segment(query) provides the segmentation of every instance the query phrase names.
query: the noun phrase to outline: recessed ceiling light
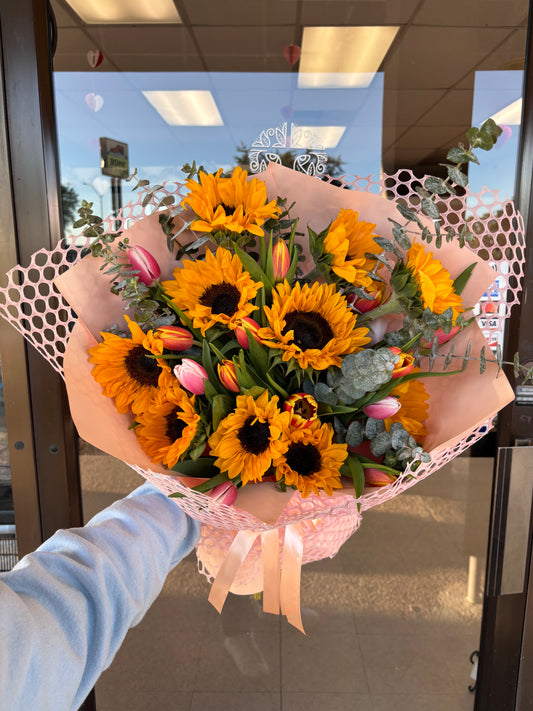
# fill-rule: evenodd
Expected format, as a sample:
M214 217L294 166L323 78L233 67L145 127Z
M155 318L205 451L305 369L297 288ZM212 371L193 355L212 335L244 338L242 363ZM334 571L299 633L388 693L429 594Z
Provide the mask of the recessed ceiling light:
M522 98L519 98L491 116L497 125L521 125L522 107Z
M173 0L67 0L68 3L84 22L88 24L143 24L182 23Z
M340 141L346 129L346 126L308 126L296 125L292 127L291 140L291 148L299 148L324 150L330 148L335 148Z
M222 126L224 123L211 92L206 90L184 90L182 91L142 91L145 97L169 125L192 126Z
M298 88L361 88L368 87L389 49L399 29L399 26L351 26L349 27L305 27L303 33L302 52L299 65Z

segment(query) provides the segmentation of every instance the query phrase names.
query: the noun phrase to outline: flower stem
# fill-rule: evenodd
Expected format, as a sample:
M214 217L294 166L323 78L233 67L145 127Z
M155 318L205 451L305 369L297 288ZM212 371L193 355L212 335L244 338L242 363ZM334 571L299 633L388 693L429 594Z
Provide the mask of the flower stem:
M404 309L397 295L393 293L386 303L383 304L370 311L363 314L358 314L357 319L357 325L359 326L369 321L372 321L383 316L394 313L403 313Z

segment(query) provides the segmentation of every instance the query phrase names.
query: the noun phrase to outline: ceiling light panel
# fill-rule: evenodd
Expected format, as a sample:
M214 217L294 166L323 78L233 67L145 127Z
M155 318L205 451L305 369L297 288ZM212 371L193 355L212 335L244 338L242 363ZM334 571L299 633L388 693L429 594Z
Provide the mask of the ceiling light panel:
M389 49L399 29L399 26L360 26L344 27L305 27L303 33L302 52L299 67L298 88L361 88L368 87Z
M492 119L499 125L521 125L522 107L522 98L519 98L491 116Z
M66 0L70 6L86 24L149 24L180 23L181 20L174 4L173 0L127 0Z
M168 124L174 126L222 126L224 123L211 92L206 90L184 90L182 91L142 91L144 96Z

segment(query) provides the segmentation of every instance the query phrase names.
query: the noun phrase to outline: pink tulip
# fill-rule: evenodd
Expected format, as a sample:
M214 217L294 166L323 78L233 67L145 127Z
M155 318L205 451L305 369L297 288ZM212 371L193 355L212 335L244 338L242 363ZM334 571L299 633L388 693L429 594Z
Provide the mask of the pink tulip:
M232 392L240 392L240 387L237 380L237 378L235 365L232 360L224 359L222 363L217 365L218 375L221 382L226 388Z
M173 371L175 376L183 387L190 392L197 395L205 394L205 381L208 380L208 375L205 369L198 363L190 359L184 358L181 363L175 366Z
M434 332L434 336L437 337L438 345L441 345L445 343L458 333L461 328L460 326L454 326L447 335L442 329L438 329ZM425 339L421 339L420 345L424 348L431 348L433 342L430 342Z
M158 263L148 250L138 245L130 248L126 252L129 263L134 270L140 272L136 275L140 281L149 287L161 274L161 270Z
M364 413L370 418L383 420L392 417L402 407L398 399L392 396L387 396L380 401L374 404L368 405L363 408Z
M378 469L372 468L365 468L364 472L365 478L365 485L372 487L380 487L388 485L394 482L396 477L390 474Z
M285 242L283 239L278 239L272 251L274 277L275 281L282 281L285 277L289 269L291 260L289 252Z
M193 335L186 329L181 327L170 325L160 327L156 330L156 334L161 340L166 349L176 351L184 351L189 349L193 343Z
M384 298L385 290L385 285L381 283L373 283L373 292L366 292L369 296L373 297L371 300L365 299L355 294L348 294L347 301L350 307L359 313L366 313L374 309L381 304L387 301L390 295Z
M249 343L248 338L251 333L257 342L260 343L260 339L256 335L258 330L260 329L260 325L253 319L249 317L243 317L240 321L238 326L235 329L235 334L240 346L245 349L249 349Z
M230 506L233 504L236 499L239 491L235 485L228 481L216 486L209 492L209 496L218 503Z

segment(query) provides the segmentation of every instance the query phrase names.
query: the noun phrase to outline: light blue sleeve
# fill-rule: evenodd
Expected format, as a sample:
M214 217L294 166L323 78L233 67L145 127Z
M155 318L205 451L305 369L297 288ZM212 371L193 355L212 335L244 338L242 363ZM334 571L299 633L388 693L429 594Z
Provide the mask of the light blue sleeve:
M139 622L160 592L169 571L193 549L199 534L199 525L184 514L177 504L149 484L145 484L128 496L96 515L85 527L59 531L34 552L23 558L12 571L0 575L0 709L12 711L68 711L78 709L104 669L108 667L130 628Z

